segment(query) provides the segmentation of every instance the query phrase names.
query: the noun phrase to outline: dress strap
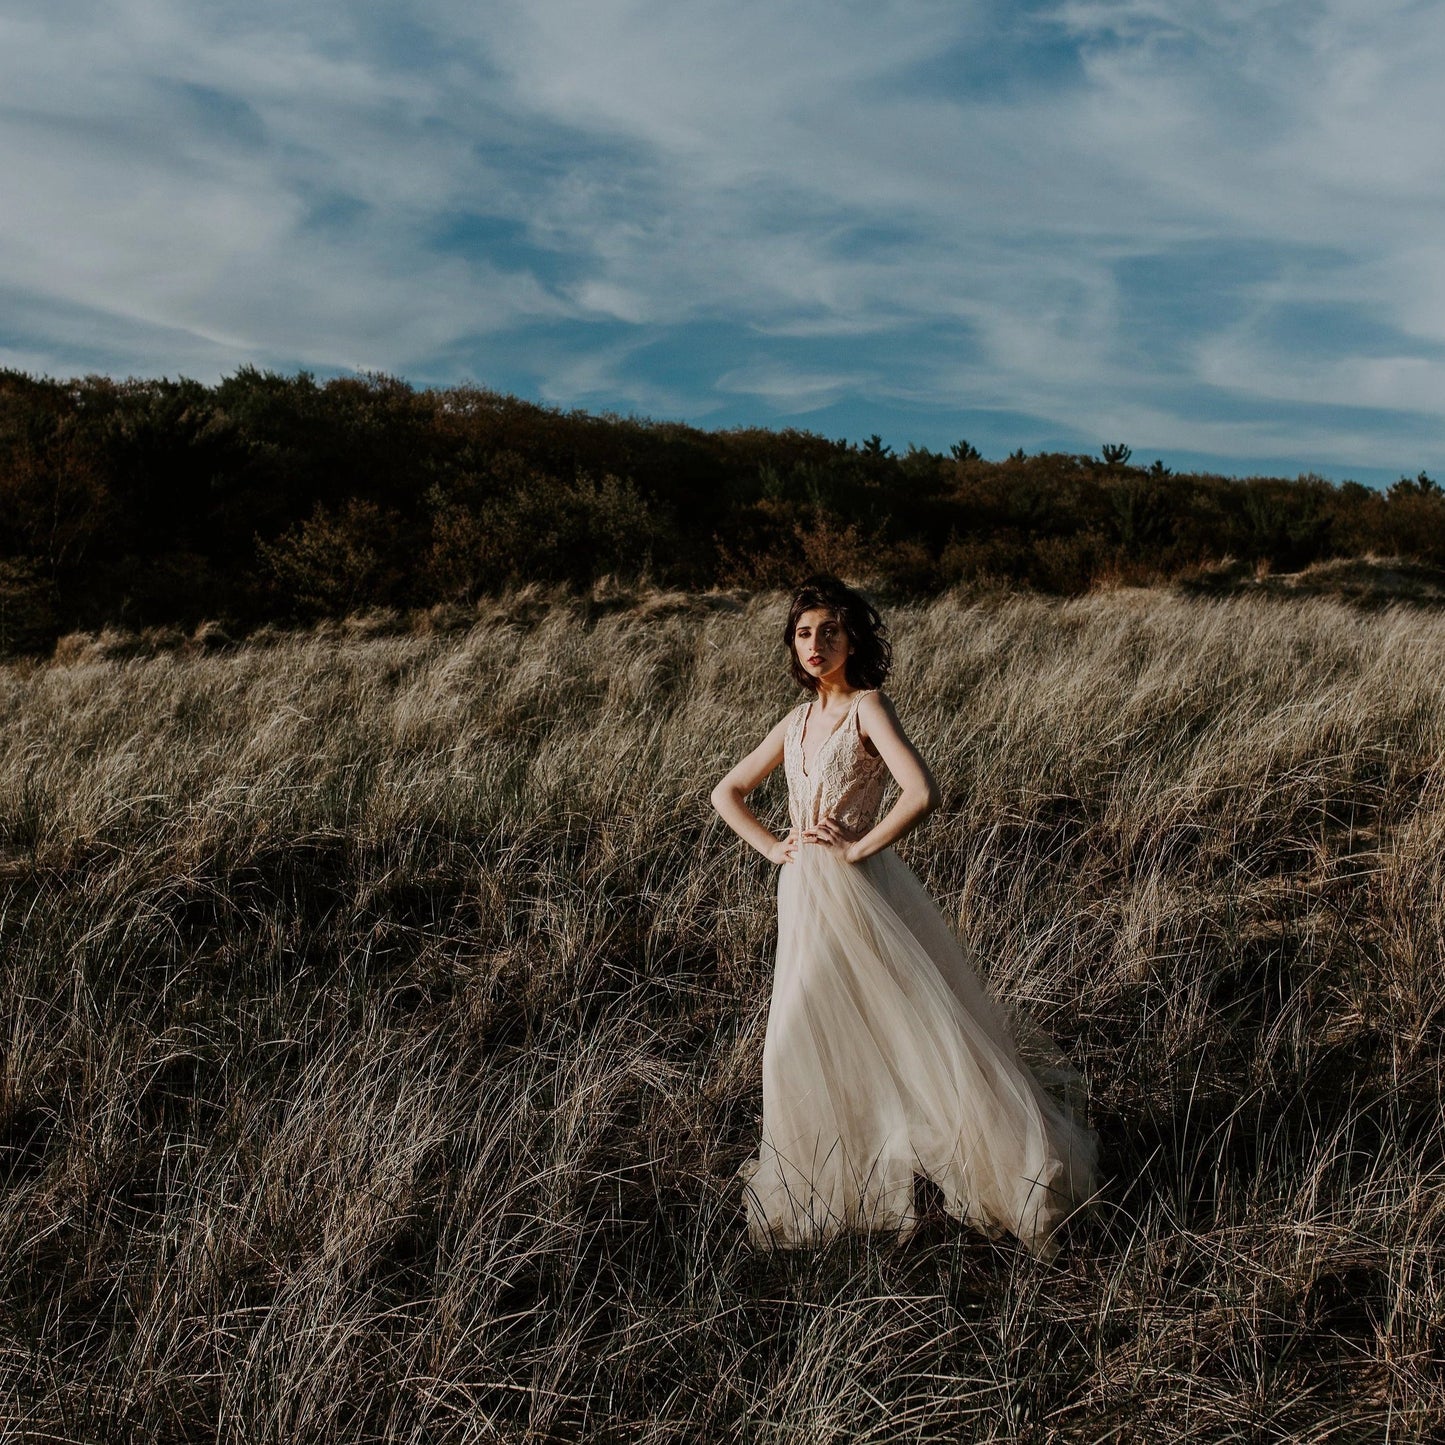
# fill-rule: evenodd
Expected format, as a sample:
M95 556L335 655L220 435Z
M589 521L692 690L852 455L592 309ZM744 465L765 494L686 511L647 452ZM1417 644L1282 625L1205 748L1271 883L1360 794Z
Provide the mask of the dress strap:
M811 699L806 699L793 710L789 726L789 736L798 749L801 756L803 738L805 734L808 711L811 706Z

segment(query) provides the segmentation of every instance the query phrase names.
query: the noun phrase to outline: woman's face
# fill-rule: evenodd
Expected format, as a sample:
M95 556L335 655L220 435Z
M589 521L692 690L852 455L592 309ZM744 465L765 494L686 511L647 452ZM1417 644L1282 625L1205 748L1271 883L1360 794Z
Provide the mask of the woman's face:
M824 609L811 609L801 614L794 628L793 643L800 664L811 677L830 685L839 685L844 681L847 658L853 650L845 629L834 614Z

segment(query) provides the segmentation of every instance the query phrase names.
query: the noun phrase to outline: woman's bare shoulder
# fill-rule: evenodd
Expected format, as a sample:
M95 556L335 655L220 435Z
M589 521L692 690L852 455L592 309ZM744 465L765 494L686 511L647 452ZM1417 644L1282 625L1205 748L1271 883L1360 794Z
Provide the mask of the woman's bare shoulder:
M861 730L867 737L871 727L890 727L896 730L899 726L897 714L892 701L882 689L874 689L868 691L860 698L857 711Z

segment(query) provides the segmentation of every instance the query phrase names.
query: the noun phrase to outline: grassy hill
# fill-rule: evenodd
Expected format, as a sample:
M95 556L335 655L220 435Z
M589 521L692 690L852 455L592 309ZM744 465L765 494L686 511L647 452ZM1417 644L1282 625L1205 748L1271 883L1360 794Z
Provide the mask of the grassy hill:
M780 597L653 592L605 605L521 591L484 605L467 631L372 635L362 626L125 655L124 639L74 639L53 659L0 669L0 1419L21 1437L59 1441L920 1440L1430 1440L1445 1422L1445 1139L1440 1072L1445 983L1445 616L1402 604L1363 612L1331 598L1119 590L1069 600L945 597L894 610L897 706L946 793L942 812L903 847L1001 993L1049 1030L1086 1073L1109 1180L1053 1265L941 1224L904 1246L863 1239L791 1258L746 1248L734 1174L756 1140L776 879L710 815L707 789L793 699L776 641Z

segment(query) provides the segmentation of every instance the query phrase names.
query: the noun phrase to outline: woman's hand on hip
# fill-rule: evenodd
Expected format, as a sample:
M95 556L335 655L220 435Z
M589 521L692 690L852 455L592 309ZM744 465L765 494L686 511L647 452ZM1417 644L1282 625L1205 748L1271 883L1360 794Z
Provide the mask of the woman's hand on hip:
M794 861L797 842L797 829L792 829L785 837L775 840L774 844L768 849L766 855L771 862L779 865L783 865Z
M847 861L852 861L848 856L849 848L856 838L855 834L845 828L830 816L825 816L812 828L804 830L802 836L804 842L824 847Z

